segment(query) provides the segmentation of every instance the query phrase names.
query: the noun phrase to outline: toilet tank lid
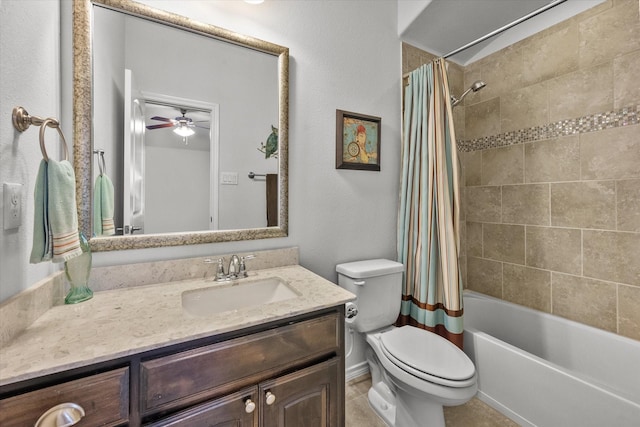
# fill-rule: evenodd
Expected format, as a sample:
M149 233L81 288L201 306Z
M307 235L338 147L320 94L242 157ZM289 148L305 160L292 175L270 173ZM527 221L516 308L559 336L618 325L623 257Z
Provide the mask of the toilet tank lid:
M384 259L374 259L372 260L368 260L345 263L336 265L336 270L338 273L351 278L357 279L380 276L404 271L404 265L395 261Z

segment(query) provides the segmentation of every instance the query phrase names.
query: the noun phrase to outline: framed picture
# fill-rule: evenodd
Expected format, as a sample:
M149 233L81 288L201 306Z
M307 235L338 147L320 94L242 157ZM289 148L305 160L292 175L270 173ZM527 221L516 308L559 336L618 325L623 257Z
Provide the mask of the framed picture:
M336 169L347 169L380 171L380 144L381 118L339 110L336 110Z

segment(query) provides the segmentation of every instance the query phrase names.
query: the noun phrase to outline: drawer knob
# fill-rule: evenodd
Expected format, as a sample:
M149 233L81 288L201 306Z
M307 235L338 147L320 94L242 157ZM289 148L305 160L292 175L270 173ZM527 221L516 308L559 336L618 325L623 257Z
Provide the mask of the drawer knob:
M73 403L63 403L51 408L42 415L35 424L34 427L68 427L77 424L85 415L85 411L80 405Z
M276 400L276 396L269 391L267 391L265 395L266 404L268 405L272 405L275 401Z
M250 398L245 401L245 409L246 413L252 413L255 409L256 405Z

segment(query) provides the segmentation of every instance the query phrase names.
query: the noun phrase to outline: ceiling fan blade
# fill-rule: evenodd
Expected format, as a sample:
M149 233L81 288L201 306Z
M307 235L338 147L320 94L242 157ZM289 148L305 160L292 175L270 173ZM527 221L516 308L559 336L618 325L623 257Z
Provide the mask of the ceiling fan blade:
M166 124L151 125L147 125L146 128L151 130L155 129L171 127L175 126L173 124L173 123L164 123Z
M163 117L157 116L153 116L155 117L151 117L151 120L156 120L168 122L173 122L173 119L171 119Z
M205 126L195 125L192 126L194 127L204 129L205 129L209 130L210 128Z

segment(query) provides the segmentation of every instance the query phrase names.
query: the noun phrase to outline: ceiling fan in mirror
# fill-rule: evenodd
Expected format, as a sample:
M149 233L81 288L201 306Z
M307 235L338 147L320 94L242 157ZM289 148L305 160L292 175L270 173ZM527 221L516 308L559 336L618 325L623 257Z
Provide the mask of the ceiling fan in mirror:
M180 107L180 113L183 115L173 119L159 116L154 116L149 119L165 122L164 123L146 126L147 129L152 130L166 128L173 128L174 133L184 138L192 135L196 132L193 128L209 129L210 128L196 123L208 123L208 120L201 120L195 121L191 118L186 116L188 110Z

